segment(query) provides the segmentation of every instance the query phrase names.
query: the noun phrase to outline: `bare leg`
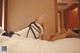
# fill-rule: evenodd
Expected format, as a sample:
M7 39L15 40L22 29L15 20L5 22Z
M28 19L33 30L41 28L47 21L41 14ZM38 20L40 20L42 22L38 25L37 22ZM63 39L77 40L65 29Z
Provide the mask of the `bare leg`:
M57 35L52 37L51 41L55 41L56 40L65 38L67 36L64 32L64 34Z
M53 36L51 40L52 41L65 38L68 37L73 37L79 35L69 29L68 30L68 31L62 34L56 35Z

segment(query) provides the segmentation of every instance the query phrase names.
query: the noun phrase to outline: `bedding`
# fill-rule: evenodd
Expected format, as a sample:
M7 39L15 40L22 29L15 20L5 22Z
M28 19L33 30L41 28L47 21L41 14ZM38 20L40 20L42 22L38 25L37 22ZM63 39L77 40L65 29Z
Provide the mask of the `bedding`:
M38 39L34 39L21 37L14 37L10 38L5 36L0 36L0 45L7 45L8 47L8 53L80 53L80 39L76 38L68 38L57 40L52 42Z
M6 32L1 28L1 27L0 25L0 35L2 35L2 33Z

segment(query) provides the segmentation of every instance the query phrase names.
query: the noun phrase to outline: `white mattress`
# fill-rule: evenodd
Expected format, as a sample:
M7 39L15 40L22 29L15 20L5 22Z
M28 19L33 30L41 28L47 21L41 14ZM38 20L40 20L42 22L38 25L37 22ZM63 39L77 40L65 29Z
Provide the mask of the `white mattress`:
M8 53L80 53L80 39L76 38L68 38L57 40L53 42L43 41L45 40L34 39L26 38L18 37L14 38L2 37L1 35L0 40L0 45L7 45L8 47Z

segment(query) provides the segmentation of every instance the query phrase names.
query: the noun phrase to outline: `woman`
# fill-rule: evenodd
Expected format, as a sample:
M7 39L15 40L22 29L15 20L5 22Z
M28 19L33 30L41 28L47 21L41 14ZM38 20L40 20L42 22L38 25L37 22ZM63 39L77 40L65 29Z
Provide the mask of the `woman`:
M36 21L38 23L42 26L43 30L43 34L41 38L42 40L53 41L59 39L61 39L69 37L80 37L77 35L80 35L76 33L69 29L66 31L65 29L61 29L63 30L54 34L53 33L53 19L50 17L46 15L43 15L39 17ZM52 38L52 36L53 36L53 37Z
M40 39L50 41L54 41L55 40L64 38L68 36L73 36L77 34L71 31L72 30L64 31L63 31L59 33L53 34L53 21L52 17L50 17L47 15L42 15L35 20L35 21L30 23L29 26L26 27L16 32L13 32L9 33L10 38L11 37L18 36L30 38L36 39ZM53 36L53 37L52 38L52 36Z
M27 37L32 38L40 39L44 40L48 40L49 41L51 37L53 30L53 25L52 27L53 23L53 22L52 18L47 15L42 15L35 20L35 21L30 23L29 26L26 27L16 32L14 32L16 33L11 36L15 36L17 34L19 36Z

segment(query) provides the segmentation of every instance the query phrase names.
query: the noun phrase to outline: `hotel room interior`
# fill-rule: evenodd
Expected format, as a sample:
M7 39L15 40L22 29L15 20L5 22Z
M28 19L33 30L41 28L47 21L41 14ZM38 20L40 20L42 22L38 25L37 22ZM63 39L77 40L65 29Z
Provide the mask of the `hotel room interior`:
M15 31L18 31L20 29L24 28L26 26L29 25L30 22L34 21L39 16L43 14L47 14L50 15L52 18L53 19L53 29L55 34L56 32L60 32L62 28L62 29L65 28L65 29L70 29L75 31L78 31L78 33L80 34L80 18L79 18L80 17L80 0L0 0L0 25L4 31L7 31L7 32L14 31L15 32ZM29 40L25 40L20 42L20 41L18 42L18 39L15 39L15 40L14 39L11 39L9 40L9 38L3 37L0 36L0 45L3 45L6 44L10 46L8 53L32 53L33 50L33 53L80 53L80 39L79 38L78 39L77 38L73 38L73 39L63 39L63 40L54 41L53 43L51 42L50 43L46 43L45 41L37 40L41 42L44 42L45 44L43 44L43 46L39 45L39 42L37 46L41 46L41 47L37 47L35 46L35 47L33 46L32 47L34 47L35 49L32 48L31 49L29 48L29 49L25 47L28 47L33 44L33 43L37 41L32 40L33 42L31 42L31 39L29 43ZM16 44L15 44L15 41L19 45L18 47L17 46L16 47L14 47ZM28 43L25 44L25 41L28 41ZM21 46L18 43L22 44ZM21 48L25 48L25 49L21 49ZM8 40L8 41L5 41L5 40ZM39 51L39 49L42 49ZM13 43L12 45L11 43ZM22 44L23 42L24 44ZM25 46L27 44L27 46ZM13 50L15 48L15 50ZM51 48L50 50L49 48ZM10 42L12 42L10 43ZM29 44L30 43L30 45ZM45 49L45 48L47 48ZM20 39L20 38L19 38ZM13 41L14 40L14 41ZM9 42L8 41L9 41ZM31 43L32 43L32 44ZM53 45L52 45L53 44ZM28 45L29 45L29 46ZM50 46L49 46L50 45Z

